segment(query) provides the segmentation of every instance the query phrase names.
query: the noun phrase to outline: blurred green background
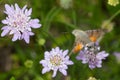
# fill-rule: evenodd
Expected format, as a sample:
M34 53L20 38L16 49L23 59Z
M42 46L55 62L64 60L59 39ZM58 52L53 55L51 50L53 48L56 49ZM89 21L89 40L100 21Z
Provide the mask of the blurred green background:
M73 47L74 41L74 37L71 32L73 31L71 30L77 29L88 30L101 28L101 25L102 27L104 21L107 20L113 15L120 9L120 5L118 3L118 5L114 7L107 4L107 0L0 0L0 20L1 20L5 19L6 15L3 13L5 9L4 6L6 4L13 4L13 6L16 2L21 8L25 5L26 5L33 10L32 15L31 17L40 19L40 23L42 24L42 27L38 29L33 29L33 32L36 34L30 38L30 44L26 44L23 40L21 41L12 42L10 36L1 37L0 40L0 80L86 80L90 77L92 76L100 80L120 80L120 64L119 62L113 54L115 52L120 52L120 15L118 15L111 21L114 22L114 27L112 31L106 34L103 37L100 43L101 49L102 50L104 50L110 54L108 58L107 59L103 61L103 67L99 69L97 68L92 70L88 68L88 65L85 65L80 62L82 61L77 61L75 57L76 57L77 54L72 54L71 59L74 63L74 65L70 66L69 67L68 72L68 76L63 76L59 71L55 78L51 78L52 72L52 71L45 74L41 74L42 68L43 68L41 64L38 62L44 58L44 52L47 51L51 50L51 48L58 46L63 49L69 49L69 52ZM1 29L3 25L4 26L1 22L0 27ZM0 29L0 33L2 32Z

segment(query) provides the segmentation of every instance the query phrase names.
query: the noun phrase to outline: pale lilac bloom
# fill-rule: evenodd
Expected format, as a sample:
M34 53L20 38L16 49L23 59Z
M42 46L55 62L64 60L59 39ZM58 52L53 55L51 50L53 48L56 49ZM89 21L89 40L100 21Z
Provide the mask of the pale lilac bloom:
M39 24L39 20L37 19L31 19L31 17L30 17L32 12L32 8L28 9L26 9L27 6L25 5L22 9L17 5L19 4L11 5L5 4L5 9L4 13L8 15L7 16L6 19L2 20L2 23L6 25L2 27L3 32L1 34L2 37L8 34L11 35L13 35L12 41L14 41L24 39L26 43L29 43L29 39L31 35L32 37L34 34L31 29L32 28L40 28L41 26L41 24Z
M94 48L92 48L92 47L88 49L88 47L85 47L83 51L82 49L79 54L76 58L78 60L82 60L83 65L84 64L88 63L90 69L92 69L98 67L98 68L102 67L102 60L104 60L109 54L104 51L99 52L100 48L98 45L94 45Z
M67 56L68 52L68 50L63 51L62 49L61 51L59 47L55 47L57 48L53 48L49 53L47 50L44 54L44 60L41 60L40 63L40 65L41 63L44 68L42 70L42 74L43 74L50 71L51 70L53 70L53 74L52 77L55 77L57 73L58 69L63 75L65 75L66 77L67 73L66 69L68 69L67 65L72 65L73 63L70 59L69 61L69 56Z
M116 58L117 62L120 63L120 52L114 52L113 54Z

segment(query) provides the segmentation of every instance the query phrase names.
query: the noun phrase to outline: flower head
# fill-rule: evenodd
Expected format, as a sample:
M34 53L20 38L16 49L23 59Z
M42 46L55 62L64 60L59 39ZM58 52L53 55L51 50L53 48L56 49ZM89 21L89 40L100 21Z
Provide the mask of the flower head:
M71 7L72 5L72 0L60 0L60 6L65 9L67 9Z
M102 60L106 58L108 55L109 54L104 51L99 52L100 48L98 45L93 45L95 46L88 48L90 47L85 47L83 51L82 49L79 54L76 58L78 60L82 60L83 65L84 64L88 63L89 64L89 68L92 69L96 67L100 68L101 66L102 68Z
M67 56L68 50L66 50L64 51L59 49L59 47L54 48L56 49L53 48L50 52L46 51L45 54L44 58L46 59L40 61L40 65L41 63L43 67L44 67L42 71L42 75L43 74L50 71L51 70L53 70L53 74L52 77L55 77L57 73L58 69L63 75L67 75L66 69L68 69L67 65L72 65L73 63L73 62L69 60L69 56Z
M119 4L119 0L108 0L108 4L112 6L117 6L115 5Z
M11 5L5 4L5 9L4 13L8 15L7 16L6 19L2 20L2 23L6 25L2 27L3 32L1 34L2 37L8 34L13 35L12 41L14 41L24 39L26 43L29 43L29 37L34 35L34 34L31 29L32 28L37 28L41 27L41 24L39 24L39 20L37 19L31 19L31 17L30 17L32 12L32 8L28 10L29 9L26 9L27 6L26 5L21 9L16 3L15 6Z
M88 80L98 80L94 77L89 77Z

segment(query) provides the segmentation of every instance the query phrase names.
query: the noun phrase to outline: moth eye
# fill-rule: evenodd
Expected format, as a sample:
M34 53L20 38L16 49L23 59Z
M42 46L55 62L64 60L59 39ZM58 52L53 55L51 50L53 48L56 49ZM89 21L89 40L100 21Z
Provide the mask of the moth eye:
M90 49L93 47L91 46L86 46Z
M86 44L86 47L91 48L92 46L90 44Z
M93 48L90 46L88 46L88 48Z
M87 45L85 46L85 50L91 49L91 46Z

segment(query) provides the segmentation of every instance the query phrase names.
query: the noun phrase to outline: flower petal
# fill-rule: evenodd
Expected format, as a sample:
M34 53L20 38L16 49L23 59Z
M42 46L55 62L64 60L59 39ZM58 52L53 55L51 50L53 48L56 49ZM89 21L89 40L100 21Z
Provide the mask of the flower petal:
M73 65L74 63L73 62L69 60L70 61L66 61L66 64L69 65Z
M8 20L2 20L3 25L4 24L8 24L9 23Z
M10 27L9 26L5 26L1 28L1 30L5 30L6 29L10 30Z
M28 16L28 12L27 14L28 10L29 9L25 9L25 15Z
M63 52L63 56L66 56L68 54L68 50L66 50Z
M45 59L48 59L50 55L51 54L47 51L44 53L45 57L44 55Z
M65 77L67 75L67 71L64 69L59 69L59 70Z
M55 49L55 52L59 52L60 50L59 46L58 48L57 46Z
M57 69L55 69L54 71L53 69L53 73L52 77L55 77L57 73Z
M16 11L20 11L21 9L19 7L17 3L15 3L15 7Z
M6 11L3 11L7 14L12 15L14 10L14 7L12 6L7 5L9 4L5 4L5 7Z
M30 31L29 30L29 35L32 36L34 35L34 33Z
M89 65L90 70L91 69L95 68L95 65Z
M24 12L25 8L26 10L27 5L26 5L22 8L22 12Z
M30 36L28 32L26 31L27 32L23 32L22 37L24 39L26 43L29 43L30 40L29 39Z
M96 65L98 68L103 67L101 66L103 65L100 64Z
M30 16L32 12L32 8L31 7L27 13L27 16Z
M64 65L59 66L60 69L68 69L67 65L66 64Z
M39 24L39 20L37 19L32 19L31 21L30 19L29 25L33 28L40 28L41 26L41 24Z
M85 55L83 51L80 51L80 52L76 58L77 60L81 60L84 59L84 55Z
M50 69L48 68L43 68L42 70L42 74L43 74L50 71Z
M96 56L96 58L100 59L104 59L110 54L106 53L104 52L106 51L103 51L99 52Z
M7 29L3 30L3 32L1 34L2 37L9 33L9 29Z
M14 35L12 39L12 41L17 41L15 40L20 39L21 35L19 32L15 32L17 33L14 33Z
M16 33L16 30L14 29L12 29L9 34L11 35L12 34Z

